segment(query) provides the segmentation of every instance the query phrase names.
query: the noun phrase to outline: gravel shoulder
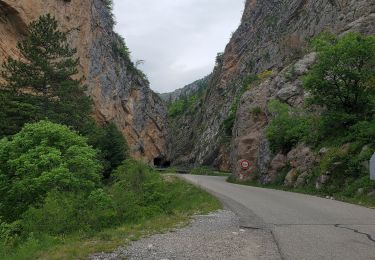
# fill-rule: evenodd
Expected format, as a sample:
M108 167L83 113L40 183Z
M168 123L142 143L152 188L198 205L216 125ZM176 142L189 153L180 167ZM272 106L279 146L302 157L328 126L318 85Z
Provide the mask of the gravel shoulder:
M279 254L278 249L271 232L264 229L241 228L239 217L231 211L227 210L221 210L210 214L195 216L189 225L181 229L174 229L167 233L154 235L150 237L134 242L125 248L119 248L115 252L108 254L97 254L90 257L91 260L134 259L166 260L205 259L227 259L240 260L263 259L267 260L272 259L281 259Z

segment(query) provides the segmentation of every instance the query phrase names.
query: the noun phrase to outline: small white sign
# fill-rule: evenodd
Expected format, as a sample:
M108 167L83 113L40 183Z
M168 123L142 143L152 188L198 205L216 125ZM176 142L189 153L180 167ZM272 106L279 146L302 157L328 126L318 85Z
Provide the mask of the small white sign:
M370 161L370 178L371 180L375 180L375 152Z

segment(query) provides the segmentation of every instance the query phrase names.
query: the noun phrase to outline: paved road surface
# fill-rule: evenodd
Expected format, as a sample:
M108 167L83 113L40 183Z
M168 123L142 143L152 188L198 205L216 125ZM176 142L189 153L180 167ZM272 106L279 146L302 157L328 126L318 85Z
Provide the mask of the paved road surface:
M283 259L309 260L336 259L340 260L375 259L375 210L345 203L306 195L274 190L231 184L226 182L224 177L181 175L181 177L210 191L218 197L229 207L240 216L241 226L249 228L258 228L272 231L276 243Z

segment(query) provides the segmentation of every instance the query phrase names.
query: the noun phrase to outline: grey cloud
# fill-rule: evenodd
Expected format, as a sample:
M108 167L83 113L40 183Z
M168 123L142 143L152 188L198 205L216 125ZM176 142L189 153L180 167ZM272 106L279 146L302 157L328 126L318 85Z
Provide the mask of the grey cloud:
M244 4L243 0L118 0L114 0L114 12L117 20L116 31L123 35L132 53L133 60L141 59L147 61L141 68L148 76L151 82L151 88L158 92L167 92L183 86L210 73L213 69L216 53L224 50L231 34L237 27L240 21Z

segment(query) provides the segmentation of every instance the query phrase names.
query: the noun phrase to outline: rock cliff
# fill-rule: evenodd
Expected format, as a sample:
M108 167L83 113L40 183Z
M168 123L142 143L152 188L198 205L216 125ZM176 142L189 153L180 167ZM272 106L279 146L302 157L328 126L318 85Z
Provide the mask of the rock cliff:
M159 94L160 97L166 102L173 102L185 96L190 96L197 92L202 86L203 85L207 85L211 77L211 75L209 75L201 79L194 81L194 82L172 92Z
M264 129L268 122L268 115L266 109L266 105L269 100L277 97L293 105L299 105L303 100L303 93L300 80L296 78L290 79L285 75L292 64L297 63L297 74L302 75L314 60L314 54L308 55L308 43L310 39L323 31L330 31L336 34L342 34L349 31L356 31L366 34L375 34L375 12L374 0L268 0L261 1L253 0L247 0L240 26L234 33L223 54L219 56L202 105L194 117L183 121L184 127L194 129L189 135L193 143L183 149L184 156L181 155L179 163L190 163L211 165L224 169L231 167L237 175L242 174L237 165L239 159L247 159L251 161L256 169L262 172L268 171L268 166L272 158L268 147L268 143L264 136ZM256 75L267 70L273 71L273 75L258 86L251 89L243 94L244 79L252 75ZM225 136L223 125L238 97L242 96L239 104L232 139ZM261 111L255 116L251 114L250 110L255 108ZM179 148L179 143L171 146Z
M49 13L56 17L62 30L68 31L70 44L77 49L80 60L80 74L85 77L88 88L87 93L92 98L94 105L93 114L99 123L114 122L123 133L129 145L131 154L134 158L145 160L151 164L156 157L165 157L167 153L165 141L166 131L166 112L164 104L158 96L150 90L148 82L143 73L136 69L128 57L121 55L120 49L123 43L122 39L112 30L114 23L108 0L82 0L78 1L64 0L0 0L0 64L9 55L14 57L18 56L16 44L27 32L27 24L44 14Z
M257 172L260 181L266 183L274 180L281 155L272 155L264 132L270 115L267 109L267 103L274 98L297 108L303 104L305 94L302 85L301 78L315 61L316 53L309 53L307 46L310 39L323 31L330 31L338 35L351 31L355 31L365 34L375 34L375 3L371 1L326 1L322 0L316 1L302 0L300 1L265 1L261 3L256 1L247 1L242 23L227 49L231 55L227 58L227 62L235 65L226 70L222 77L231 77L228 75L245 75L249 73L257 74L265 70L273 70L273 76L247 91L242 97L238 107L231 145L231 165L234 172L240 179L255 175L250 175L239 167L239 160L246 159L253 163L253 168L248 171ZM288 154L285 164L292 165L292 170L287 174L286 185L302 184L304 181L301 177L298 181L293 179L293 173L297 171L306 177L309 173L307 168L311 169L315 161L311 152L307 147L297 147ZM251 114L255 107L261 112L257 115Z

